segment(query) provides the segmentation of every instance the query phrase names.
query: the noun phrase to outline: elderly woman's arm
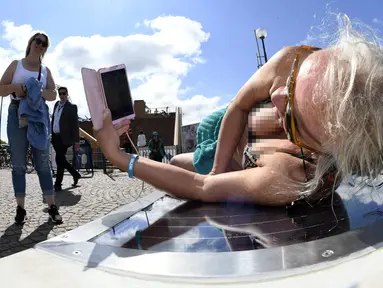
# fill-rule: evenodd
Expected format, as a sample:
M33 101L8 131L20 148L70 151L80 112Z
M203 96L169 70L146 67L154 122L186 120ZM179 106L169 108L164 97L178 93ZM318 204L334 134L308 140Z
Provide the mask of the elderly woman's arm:
M212 202L231 200L249 201L260 204L269 205L285 205L297 199L297 181L304 181L305 177L302 166L302 161L285 153L273 153L275 154L262 156L257 162L258 168L209 176L199 174L171 165L158 162L143 158L136 159L133 171L134 176L148 183L177 197L182 198ZM112 163L123 171L127 171L132 156L120 151L119 135L127 131L129 124L124 122L117 127L113 127L111 113L107 109L104 115L103 128L96 132L97 141L104 154Z
M207 202L234 201L247 201L263 205L286 205L297 199L297 184L292 180L304 180L304 176L299 171L302 170L302 161L294 158L283 153L276 153L265 158L264 166L256 168L210 176L202 175L171 165L157 162L144 158L139 158L136 162L134 168L134 175L145 182L176 197ZM123 171L127 171L130 158L129 154L122 153L110 159L114 164ZM297 171L294 175L286 171L294 171Z
M229 106L228 109L223 118L219 134L217 147L212 172L216 174L225 172L242 135L243 135L248 119L249 112L254 108L255 104L264 100L270 96L270 91L274 85L277 85L280 81L280 77L278 77L279 70L279 63L294 54L297 48L295 47L285 47L276 54L260 69L254 74L240 90Z

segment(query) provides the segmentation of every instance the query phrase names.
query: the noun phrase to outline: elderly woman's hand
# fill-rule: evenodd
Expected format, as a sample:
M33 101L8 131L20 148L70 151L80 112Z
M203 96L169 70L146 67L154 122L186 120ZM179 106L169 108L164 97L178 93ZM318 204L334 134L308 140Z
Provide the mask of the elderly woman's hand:
M106 109L104 112L103 128L96 132L96 136L98 144L101 149L103 153L112 163L114 159L119 156L120 152L120 138L119 136L128 130L130 125L130 120L126 120L115 126L113 126L112 121L110 110Z

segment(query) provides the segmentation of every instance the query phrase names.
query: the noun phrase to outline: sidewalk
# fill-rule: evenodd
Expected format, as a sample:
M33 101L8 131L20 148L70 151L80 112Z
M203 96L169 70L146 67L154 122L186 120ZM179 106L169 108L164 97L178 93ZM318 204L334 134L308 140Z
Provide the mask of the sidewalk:
M63 191L56 193L57 205L65 223L55 226L48 222L47 205L42 203L42 194L39 186L38 177L35 173L27 175L27 194L25 207L27 211L28 221L22 226L14 225L14 219L16 206L13 192L11 176L11 170L0 169L0 258L31 248L37 243L61 234L89 222L110 212L119 207L135 200L141 190L142 181L129 179L125 173L119 172L112 175L114 181L108 176L102 173L102 171L96 171L93 178L86 178L87 175L80 179L78 187L71 188L72 178L69 174L65 174L63 184ZM153 188L146 183L141 196L146 195L153 191Z

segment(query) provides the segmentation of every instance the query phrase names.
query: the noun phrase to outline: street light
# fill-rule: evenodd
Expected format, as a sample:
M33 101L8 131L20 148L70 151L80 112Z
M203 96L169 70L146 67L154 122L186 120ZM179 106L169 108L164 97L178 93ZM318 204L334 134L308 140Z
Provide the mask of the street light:
M263 57L266 64L267 60L268 62L266 51L264 40L267 36L267 32L266 30L262 28L259 28L255 30L254 31L256 39L257 49L258 50L257 57L258 68L259 68L263 65L262 61L262 57ZM258 38L261 39L262 43L263 52L263 56L262 56L261 55L259 48L258 42Z
M256 36L261 39L264 38L268 37L267 36L267 31L263 28L258 28L256 31Z

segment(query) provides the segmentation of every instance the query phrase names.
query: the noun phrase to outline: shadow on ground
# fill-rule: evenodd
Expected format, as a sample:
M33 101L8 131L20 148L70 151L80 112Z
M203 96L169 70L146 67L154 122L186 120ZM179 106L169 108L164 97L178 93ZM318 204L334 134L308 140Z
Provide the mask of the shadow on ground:
M55 193L55 199L57 207L65 206L67 207L72 206L76 206L74 205L78 204L81 199L82 196L77 194L73 194L72 189L74 189L80 186L75 186L77 187L69 187L60 191ZM47 213L49 208L45 207L43 211L43 212ZM42 202L46 203L46 200Z
M50 222L46 222L37 227L34 231L25 238L20 240L23 230L24 225L13 224L8 227L0 237L0 258L8 256L22 251L33 247L38 243L47 240L49 234L52 230L55 224ZM81 199L81 195L76 195L70 190L76 187L71 187L56 193L56 203L58 207L63 206L75 206ZM48 208L46 206L43 211L46 213L48 212Z
M0 238L0 258L8 256L25 250L34 247L34 245L42 241L47 240L49 234L55 225L55 224L47 222L37 227L34 231L25 238L20 241L20 239L24 225L13 224L8 227Z
M67 188L62 190L63 191L57 192L55 193L55 197L56 203L58 207L63 206L73 206L77 204L78 204L81 199L82 196L77 194L72 194L74 193L70 190L77 188L75 187L71 187Z

